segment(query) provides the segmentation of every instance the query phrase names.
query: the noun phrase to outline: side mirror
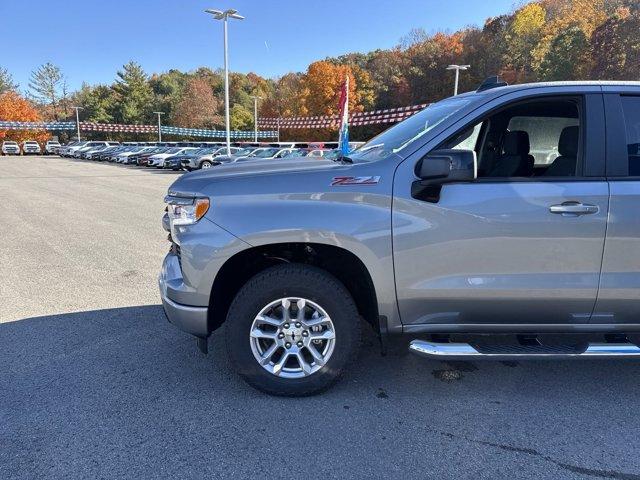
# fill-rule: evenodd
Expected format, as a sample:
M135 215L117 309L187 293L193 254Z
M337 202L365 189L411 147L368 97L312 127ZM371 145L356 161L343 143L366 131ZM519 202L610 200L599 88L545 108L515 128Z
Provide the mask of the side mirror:
M417 163L415 173L421 179L412 183L411 189L412 197L424 201L435 203L439 202L442 185L449 183L474 181L477 177L477 164L476 153L471 150L464 150L444 149L431 152Z
M471 181L477 179L477 163L475 151L470 150L439 150L431 152L420 161L416 167L416 174L421 180L421 185L441 185L447 183Z

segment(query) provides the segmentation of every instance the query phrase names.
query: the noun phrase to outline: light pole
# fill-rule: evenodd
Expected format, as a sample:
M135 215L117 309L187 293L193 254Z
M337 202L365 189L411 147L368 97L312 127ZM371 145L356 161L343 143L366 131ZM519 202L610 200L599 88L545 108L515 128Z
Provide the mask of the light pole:
M165 113L166 112L155 111L157 112L152 112L157 115L158 119L158 142L160 142L162 141L161 132L161 115L164 115Z
M446 70L455 70L455 78L454 95L458 94L459 73L462 69L462 71L466 70L471 67L469 66L471 65L449 65Z
M206 9L205 12L212 15L215 20L222 20L224 26L223 30L224 34L224 60L225 82L225 113L226 135L226 143L227 155L231 156L230 141L230 123L229 100L229 83L228 60L227 28L227 22L228 18L243 20L243 16L239 15L237 11L233 9L229 9L224 11L212 9Z
M254 142L258 142L258 100L262 100L262 97L256 96L251 96L254 100Z
M76 115L76 121L77 133L77 137L78 143L80 140L80 133L79 114L79 110L85 109L82 107L76 106L71 108L75 109Z

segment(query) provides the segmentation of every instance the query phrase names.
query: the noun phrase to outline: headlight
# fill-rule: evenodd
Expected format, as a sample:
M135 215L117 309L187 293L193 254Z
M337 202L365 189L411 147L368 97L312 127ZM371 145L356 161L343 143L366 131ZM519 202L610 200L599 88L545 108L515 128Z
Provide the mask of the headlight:
M171 224L177 226L196 224L207 212L211 203L208 198L193 198L167 197L164 199L167 204L167 211Z

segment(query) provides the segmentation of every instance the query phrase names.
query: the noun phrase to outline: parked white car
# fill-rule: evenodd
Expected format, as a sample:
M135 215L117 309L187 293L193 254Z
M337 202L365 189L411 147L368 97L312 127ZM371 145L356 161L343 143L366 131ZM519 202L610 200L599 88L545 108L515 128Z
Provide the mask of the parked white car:
M111 144L115 144L115 142L99 141L90 141L80 148L74 150L72 154L73 158L82 158L83 153L100 147L104 147L111 146Z
M20 147L18 143L14 141L4 141L2 144L1 150L3 155L20 155L21 152Z
M88 141L77 141L69 144L59 150L59 154L64 157L72 157L74 152L79 149L82 148L90 142Z
M57 153L57 151L61 146L62 145L58 141L52 140L50 140L46 142L44 150L45 155L49 155Z
M22 145L22 151L24 155L29 155L33 154L37 155L41 153L41 148L38 142L34 141L25 141Z

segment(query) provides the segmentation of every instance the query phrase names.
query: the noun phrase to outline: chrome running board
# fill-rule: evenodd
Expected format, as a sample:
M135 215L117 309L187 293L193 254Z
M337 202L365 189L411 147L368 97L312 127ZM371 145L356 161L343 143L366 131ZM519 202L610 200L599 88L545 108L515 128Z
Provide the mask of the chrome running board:
M634 344L594 343L588 345L585 349L565 348L561 347L529 346L493 345L487 348L475 347L466 343L437 343L420 340L412 340L409 346L409 350L417 355L433 359L454 360L486 359L496 360L554 359L577 358L625 358L640 357L640 348Z

